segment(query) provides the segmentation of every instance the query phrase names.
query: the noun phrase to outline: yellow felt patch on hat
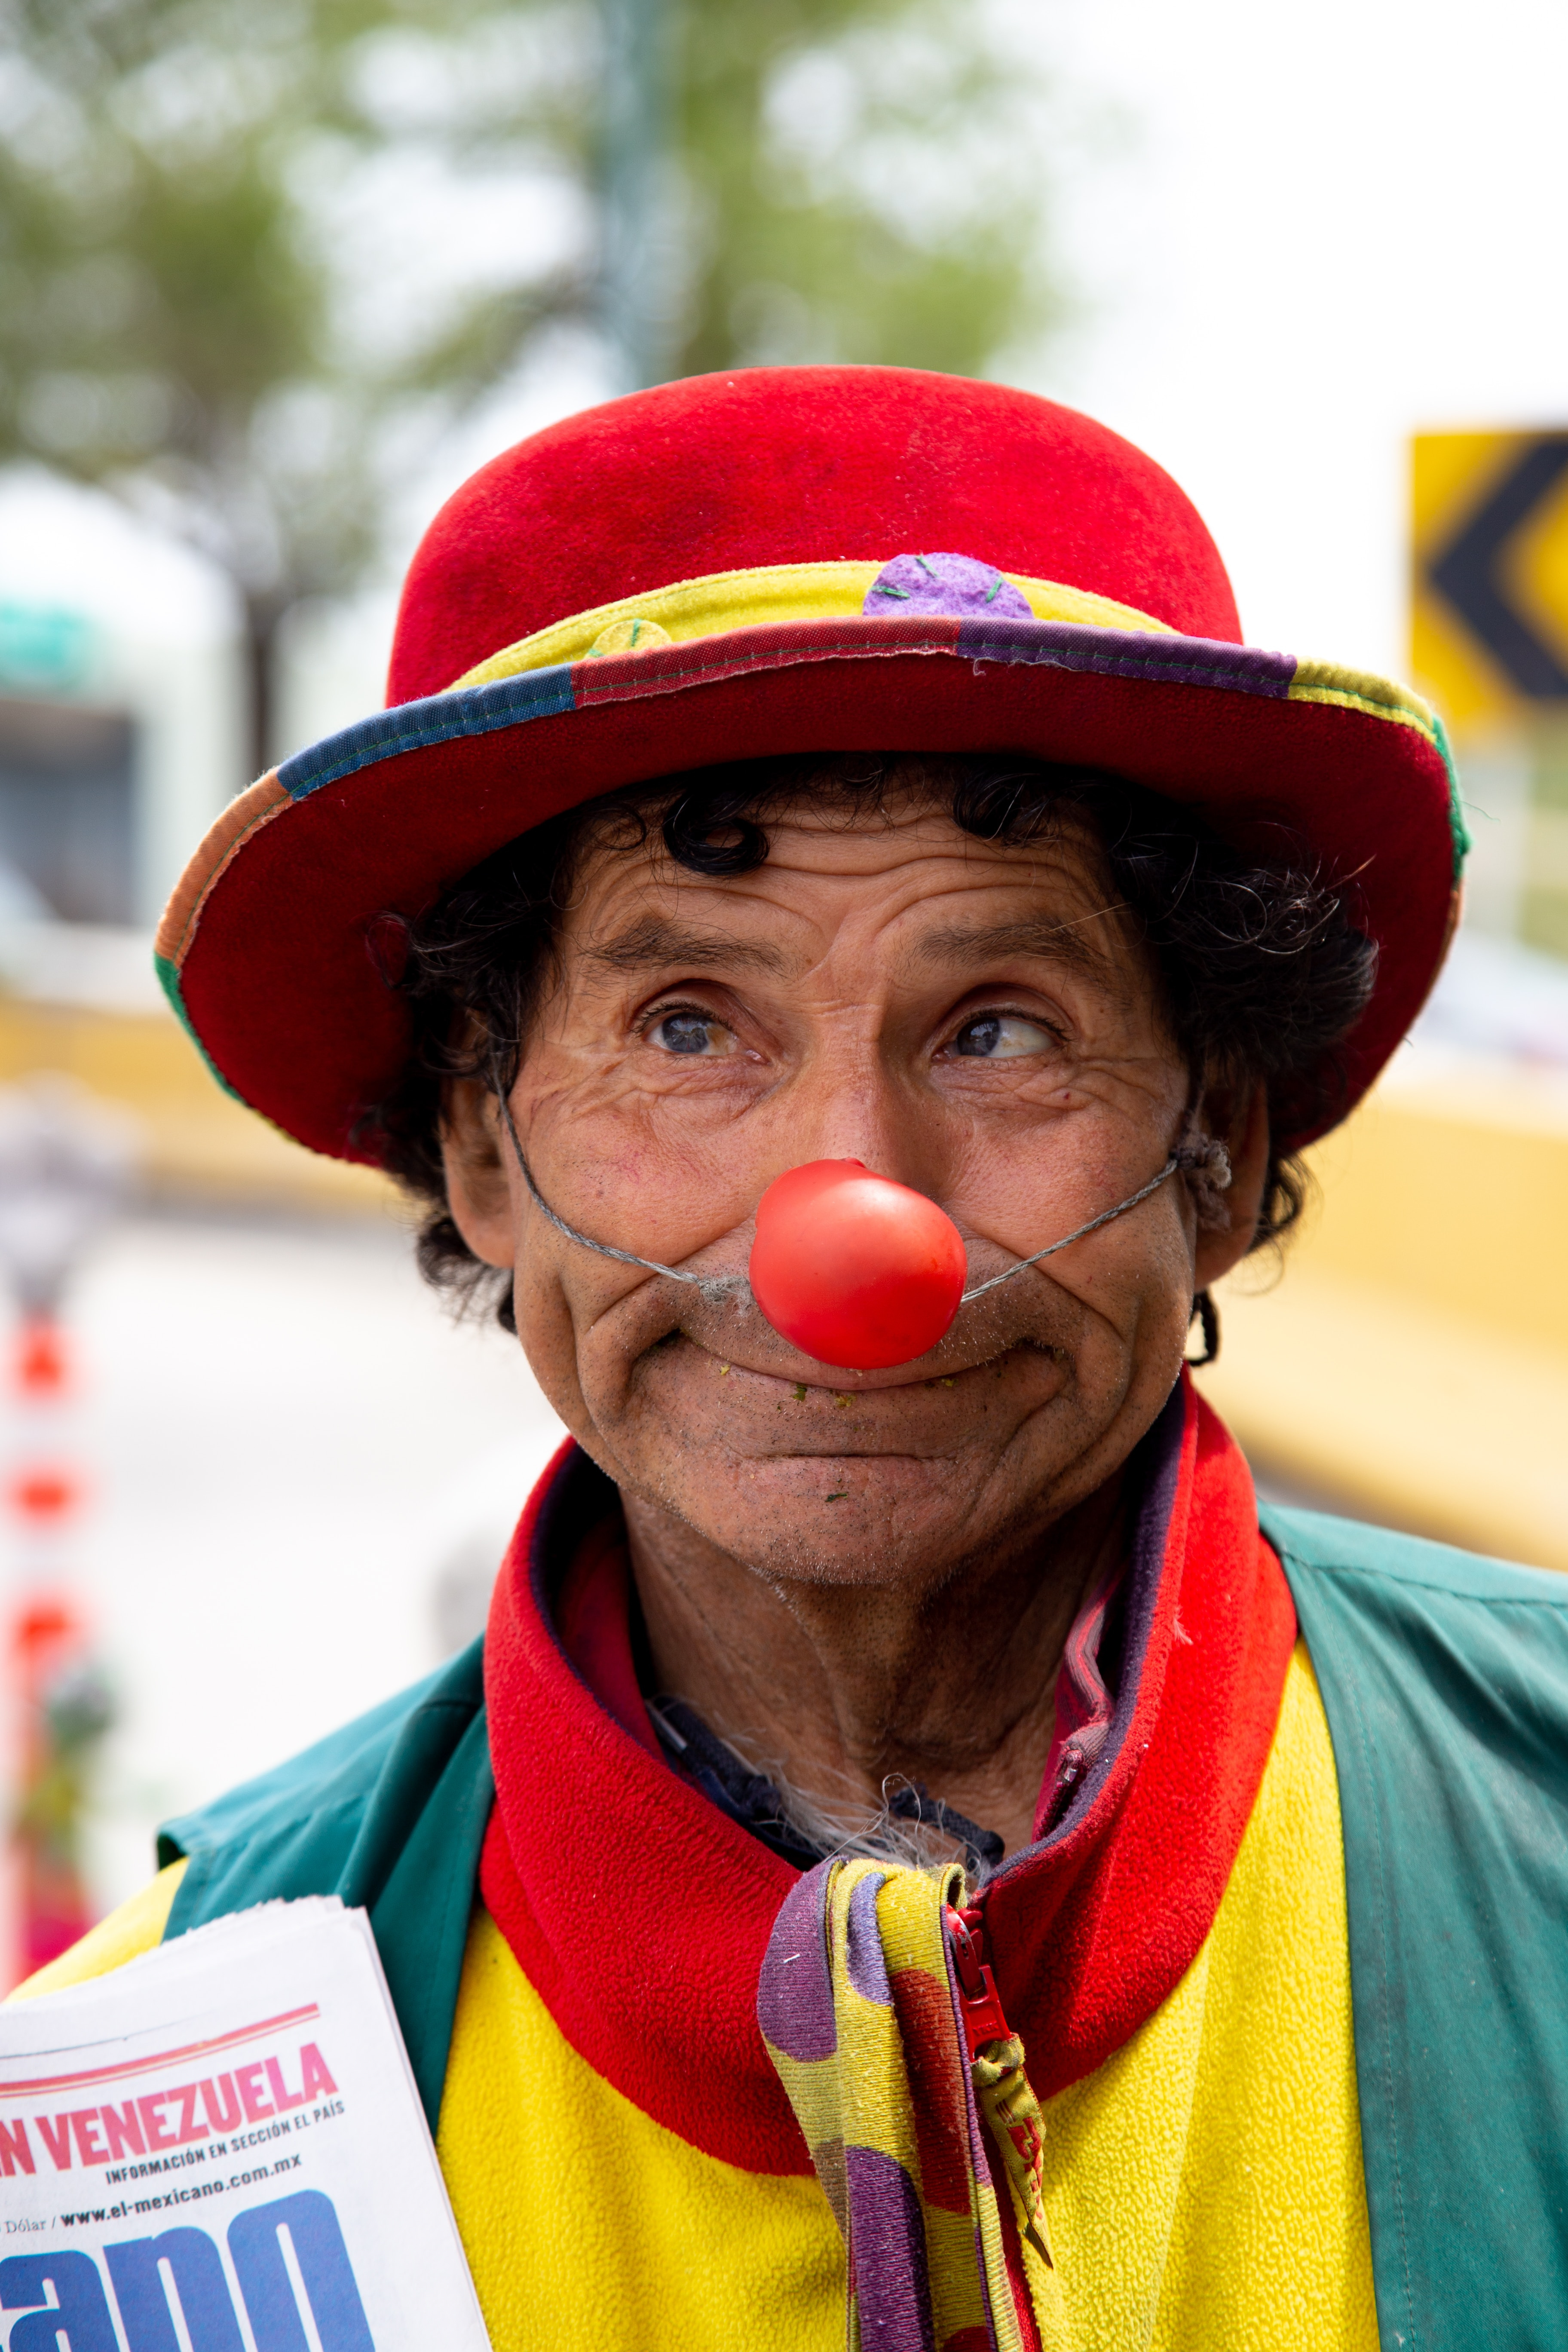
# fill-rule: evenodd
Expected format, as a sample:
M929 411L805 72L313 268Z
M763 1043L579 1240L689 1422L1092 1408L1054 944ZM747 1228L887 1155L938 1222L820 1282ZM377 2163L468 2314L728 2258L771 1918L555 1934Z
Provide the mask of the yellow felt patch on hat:
M1435 743L1439 740L1439 726L1431 706L1413 691L1380 677L1327 662L1300 660L1287 698L1331 704L1413 727Z
M602 658L607 656L646 652L673 643L668 631L658 623L639 613L616 620L600 632L588 649L588 658Z

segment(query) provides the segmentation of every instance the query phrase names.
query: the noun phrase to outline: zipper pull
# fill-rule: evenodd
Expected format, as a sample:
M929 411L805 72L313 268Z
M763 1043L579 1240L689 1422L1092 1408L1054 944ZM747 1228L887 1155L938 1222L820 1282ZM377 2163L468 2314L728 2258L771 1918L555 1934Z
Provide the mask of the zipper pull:
M944 1926L952 1942L968 2056L972 2063L985 2044L1012 2038L989 1966L985 1963L983 1919L979 1909L963 1910L944 1905Z
M1024 2070L1024 2047L1009 2028L984 1954L983 1917L978 1909L961 1910L944 1905L944 1926L952 1944L967 2048L977 2105L996 2141L1012 2189L1019 2228L1049 2269L1054 2263L1043 2195L1044 2125L1038 2103Z

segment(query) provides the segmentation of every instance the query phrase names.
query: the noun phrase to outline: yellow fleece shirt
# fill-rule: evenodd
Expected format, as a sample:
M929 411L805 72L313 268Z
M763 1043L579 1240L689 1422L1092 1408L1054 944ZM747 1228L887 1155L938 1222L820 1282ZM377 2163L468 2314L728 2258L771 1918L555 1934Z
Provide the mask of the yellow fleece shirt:
M1046 2200L1057 2269L1033 2278L1043 2346L1058 2352L1375 2352L1378 2345L1363 2175L1352 2037L1342 1834L1331 1747L1310 1664L1299 1644L1287 1675L1278 1730L1254 1810L1211 1932L1184 1979L1153 2017L1093 2074L1047 2103ZM496 2352L838 2352L844 2339L844 2262L837 2230L816 2177L753 2176L698 2150L645 2115L576 2055L481 1908L469 1931L437 2135L437 2151ZM159 1941L184 1864L176 1864L24 1989L29 1994L103 1972Z

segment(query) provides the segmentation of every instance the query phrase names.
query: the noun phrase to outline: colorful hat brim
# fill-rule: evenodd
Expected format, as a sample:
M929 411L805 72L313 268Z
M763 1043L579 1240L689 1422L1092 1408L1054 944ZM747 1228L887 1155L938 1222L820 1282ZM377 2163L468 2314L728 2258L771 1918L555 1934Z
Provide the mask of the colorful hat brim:
M1338 1057L1346 1109L1363 1093L1408 1030L1436 976L1454 922L1465 838L1442 729L1424 704L1384 681L1218 641L1056 621L872 616L743 627L634 652L553 662L388 709L294 757L237 798L204 840L172 901L158 937L159 969L170 998L223 1085L310 1149L373 1164L379 1157L371 1113L396 1083L409 1043L409 1013L370 950L377 917L418 914L441 889L514 836L597 794L662 774L763 754L859 750L1015 752L1090 766L1133 779L1194 808L1227 838L1266 848L1285 827L1353 889L1356 919L1380 948L1376 993Z

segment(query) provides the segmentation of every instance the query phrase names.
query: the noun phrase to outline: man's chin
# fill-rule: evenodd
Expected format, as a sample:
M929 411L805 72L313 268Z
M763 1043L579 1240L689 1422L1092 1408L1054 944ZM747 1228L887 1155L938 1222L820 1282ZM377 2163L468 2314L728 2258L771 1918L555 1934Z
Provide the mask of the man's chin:
M871 1587L889 1584L940 1586L955 1565L1014 1519L1027 1486L1037 1498L1045 1481L998 1462L889 1452L734 1454L717 1451L700 1455L701 1475L691 1475L695 1462L642 1491L708 1543L771 1580Z
M1063 1358L1026 1345L955 1375L926 1377L868 1393L786 1381L679 1345L644 1355L632 1382L594 1413L595 1454L621 1486L647 1498L719 1549L765 1573L856 1583L931 1579L1019 1519L1049 1513L1052 1490L1084 1449L1083 1401Z

